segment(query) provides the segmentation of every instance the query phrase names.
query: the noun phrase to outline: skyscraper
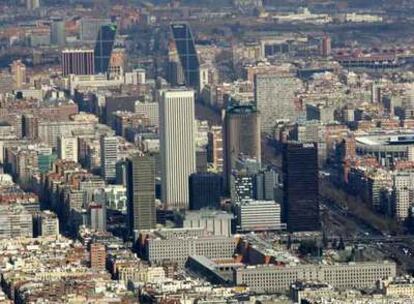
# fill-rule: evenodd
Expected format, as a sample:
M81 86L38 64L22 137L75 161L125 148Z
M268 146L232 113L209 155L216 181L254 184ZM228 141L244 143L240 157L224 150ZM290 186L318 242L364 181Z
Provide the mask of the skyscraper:
M278 74L256 74L254 81L254 87L255 103L258 110L261 114L261 131L263 132L270 133L275 125L277 120L288 119L293 120L297 118L299 114L296 110L295 101L295 93L301 86L301 81L290 74L276 73Z
M171 30L174 42L175 42L175 50L177 53L179 59L179 63L182 67L176 67L176 73L179 74L181 70L184 73L185 83L188 87L197 88L199 84L199 70L200 66L190 25L186 23L172 23L171 26Z
M221 126L212 126L211 129L208 134L208 145L207 150L208 156L208 160L218 172L222 172L223 170L223 131Z
M155 164L153 156L135 154L128 160L127 187L129 229L131 234L136 230L149 229L155 228L156 222L155 197Z
M323 57L327 57L331 55L332 50L331 43L331 38L328 36L326 35L322 38L321 43L321 54Z
M62 46L66 43L65 30L65 24L64 20L60 19L53 19L51 25L51 43L57 45Z
M112 52L114 46L115 38L117 30L117 26L113 24L108 25L104 25L100 28L96 42L95 49L95 74L103 73L107 73L108 71L110 61Z
M80 75L89 75L94 74L94 50L90 49L67 49L62 51L62 59L61 63L62 65L62 71L64 77L71 74Z
M218 209L220 205L222 190L222 179L221 175L210 173L195 173L190 176L189 180L190 194L190 210L198 210L204 208L214 208Z
M283 214L285 223L287 223L288 230L292 232L301 231L315 231L320 229L319 208L319 203L318 199L319 193L318 170L317 143L286 143L283 149L283 179L284 199Z
M118 138L110 136L103 136L100 138L101 158L101 165L102 175L105 181L114 181L116 178L116 165L118 158Z
M25 83L26 85L26 65L19 60L15 60L17 61L13 61L11 65L11 72L13 76L14 83L14 87L17 89L23 88L22 87Z
M230 177L235 166L235 164L239 156L243 156L261 161L260 121L259 113L253 105L232 105L226 110L224 122L224 147L225 151L224 166L224 179L226 190L229 191L230 187Z
M186 209L189 205L189 176L196 171L194 122L195 118L194 107L194 91L183 89L169 89L161 92L160 113L160 137L161 151L162 173L162 202L173 209Z

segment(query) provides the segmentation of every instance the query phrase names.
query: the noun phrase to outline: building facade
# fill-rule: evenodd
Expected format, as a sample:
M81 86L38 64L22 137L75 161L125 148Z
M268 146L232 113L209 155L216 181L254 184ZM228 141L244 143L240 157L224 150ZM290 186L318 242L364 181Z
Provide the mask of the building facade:
M235 167L235 163L241 155L261 162L261 151L260 128L260 118L257 109L251 105L235 105L228 108L226 111L224 123L224 148L225 152L224 165L224 182L227 192L230 188L230 181L232 173Z
M249 286L250 290L258 293L277 292L284 292L288 291L291 285L298 281L315 281L328 282L334 287L340 289L348 289L353 288L357 289L374 288L377 281L383 278L394 277L396 274L396 263L386 261L382 263L374 262L365 262L344 264L326 265L302 265L281 267L272 265L251 266L237 269L235 273L235 281L237 285L245 285Z
M314 231L320 229L319 208L319 187L318 172L317 145L313 143L309 144L293 143L286 143L283 149L283 178L284 200L283 220L287 225L288 230L292 232L299 231Z
M162 201L169 207L175 209L188 209L189 205L189 176L196 171L194 118L194 91L178 89L163 91L160 106L160 134L161 152L162 174Z
M156 222L155 199L155 164L153 156L143 156L136 154L131 157L128 161L127 188L127 199L129 226L130 233L132 234L134 230L151 229L155 228Z
M67 76L71 74L80 75L90 75L94 74L95 70L94 63L94 50L90 49L67 49L62 51L62 60L61 58L62 70L63 76Z
M107 73L109 71L110 61L112 53L114 46L115 39L117 31L117 26L113 24L108 25L102 25L99 30L94 51L95 55L94 59L95 63L95 74Z
M273 201L262 201L246 200L239 204L236 208L237 212L237 216L238 230L242 232L255 231L274 231L279 230L286 229L286 224L282 224L281 219L281 205Z
M189 180L190 202L190 210L198 210L204 208L214 208L218 209L220 206L222 191L222 176L217 174L211 173L195 173L190 176Z
M100 138L101 158L101 165L102 175L105 181L114 181L116 178L116 165L118 158L118 138L111 136L103 136Z
M255 103L259 112L261 113L261 124L262 132L270 133L278 120L294 120L299 116L295 106L295 93L301 85L300 80L289 74L259 74L255 76L254 84L255 82Z

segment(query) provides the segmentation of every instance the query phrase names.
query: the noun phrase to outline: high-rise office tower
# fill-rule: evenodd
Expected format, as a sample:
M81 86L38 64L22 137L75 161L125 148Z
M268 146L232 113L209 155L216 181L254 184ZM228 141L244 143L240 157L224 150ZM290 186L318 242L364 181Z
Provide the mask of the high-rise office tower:
M26 65L19 60L15 60L17 61L13 61L10 67L11 67L11 72L13 76L14 83L14 87L17 89L23 88L22 87L25 83L26 85Z
M172 23L171 28L172 35L175 45L175 50L179 59L175 63L179 65L175 67L175 72L177 75L184 74L185 83L188 87L197 88L199 84L199 70L200 66L190 25L187 23ZM178 79L181 77L177 76L176 78Z
M135 154L128 159L127 170L127 191L129 228L131 235L136 230L151 229L155 228L156 222L155 197L155 164L153 156Z
M321 54L323 57L327 57L331 55L332 50L331 43L331 38L328 36L326 35L322 38L321 43Z
M261 151L260 128L260 118L257 109L252 105L231 105L226 111L224 121L224 148L225 152L224 163L224 182L227 192L230 188L230 178L236 163L240 156L255 159L259 162L261 162Z
M221 197L222 193L222 176L218 174L208 173L195 173L190 176L189 180L190 200L190 210L197 210L205 208L213 208L218 209L220 206Z
M187 209L189 205L189 195L188 180L190 175L196 171L194 122L195 118L194 107L194 91L183 89L169 89L161 92L160 113L160 134L162 173L162 201L169 207L175 209Z
M109 68L110 61L114 45L117 30L117 26L113 24L108 25L102 25L98 33L98 37L96 41L95 50L95 74L103 73L107 73Z
M254 81L254 87L255 103L257 108L261 115L261 131L267 133L271 133L275 125L277 120L285 120L287 119L294 120L298 117L299 113L296 109L295 100L295 93L301 86L301 81L292 75L290 74L282 74L256 74Z
M61 46L65 45L66 41L65 30L65 24L64 20L60 19L53 19L51 25L51 43L55 45Z
M318 199L319 193L317 145L317 143L308 143L304 144L295 142L285 144L283 151L283 179L284 201L283 210L284 222L287 223L288 230L292 232L301 231L315 231L320 229L319 208L319 203Z
M90 49L68 49L62 51L62 67L63 77L71 74L80 75L89 75L94 74L94 50Z
M221 126L212 126L208 134L208 145L207 149L208 155L208 162L209 162L213 165L214 169L218 172L222 172L223 170L223 136L222 131L223 131Z
M101 160L101 165L102 175L105 181L114 181L116 178L116 165L118 158L118 138L110 136L103 136L100 138Z
M58 157L63 160L70 160L76 162L78 162L78 139L75 137L64 136L60 136L58 139L58 143L57 147L58 153Z

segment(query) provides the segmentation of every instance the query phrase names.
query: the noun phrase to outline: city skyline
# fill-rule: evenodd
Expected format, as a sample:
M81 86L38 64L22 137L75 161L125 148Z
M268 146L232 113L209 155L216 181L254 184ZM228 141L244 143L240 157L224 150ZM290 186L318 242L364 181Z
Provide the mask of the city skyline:
M408 303L414 300L414 5L413 1L308 0L69 0L2 0L0 4L0 292L0 304L59 303L261 304L359 303L363 304Z

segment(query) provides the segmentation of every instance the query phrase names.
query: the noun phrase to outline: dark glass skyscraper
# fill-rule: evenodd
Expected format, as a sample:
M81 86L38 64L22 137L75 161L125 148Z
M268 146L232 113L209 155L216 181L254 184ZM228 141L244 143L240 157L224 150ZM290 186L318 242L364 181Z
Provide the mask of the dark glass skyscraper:
M127 186L128 211L129 227L130 232L132 235L134 230L151 229L155 228L156 222L155 197L155 164L152 156L142 156L138 154L134 154L128 161Z
M289 231L291 232L304 231L316 231L320 229L319 206L318 198L319 194L318 169L317 146L314 142L305 144L299 143L286 143L283 149L283 174L284 196L283 215Z
M222 178L220 175L211 173L195 173L190 176L189 180L190 202L190 210L198 210L204 208L219 208L222 191Z
M113 24L108 25L102 25L98 33L98 37L96 41L95 50L95 74L102 73L106 73L108 70L110 60L113 48L117 30L117 26Z
M172 23L171 28L172 34L175 44L181 66L184 73L185 83L188 87L196 88L199 84L199 62L192 33L189 24L185 23Z

